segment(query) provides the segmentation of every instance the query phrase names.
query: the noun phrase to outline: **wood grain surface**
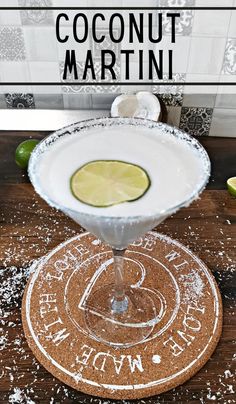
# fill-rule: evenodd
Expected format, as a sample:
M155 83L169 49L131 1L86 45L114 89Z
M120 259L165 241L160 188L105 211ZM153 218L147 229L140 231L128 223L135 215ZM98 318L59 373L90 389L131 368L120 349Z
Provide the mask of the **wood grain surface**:
M58 403L83 403L106 404L115 402L87 396L64 385L54 378L36 361L28 347L23 334L20 309L21 298L26 280L27 269L32 262L49 251L59 243L81 231L76 224L59 212L51 208L36 195L28 180L26 173L21 171L14 163L14 151L19 142L31 136L35 138L43 138L47 133L0 132L0 290L2 294L0 308L0 404L12 402L49 404ZM211 402L236 403L236 317L235 313L236 295L236 198L231 197L225 189L225 182L228 177L236 175L236 139L216 138L201 138L200 140L207 150L212 160L212 179L200 198L189 207L181 210L158 227L158 231L166 234L182 242L198 255L208 266L215 276L221 291L224 305L224 324L222 337L215 353L202 370L184 385L152 399L135 401L140 404L151 403L206 403Z

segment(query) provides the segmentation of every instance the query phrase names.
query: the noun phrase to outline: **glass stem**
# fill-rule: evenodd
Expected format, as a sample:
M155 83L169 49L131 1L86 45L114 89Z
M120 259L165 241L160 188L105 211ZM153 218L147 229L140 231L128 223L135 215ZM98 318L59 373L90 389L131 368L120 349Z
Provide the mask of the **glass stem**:
M124 262L124 255L126 250L121 250L113 249L114 267L114 285L115 283L114 291L114 295L111 302L112 304L112 310L115 314L119 314L122 313L127 310L128 306L128 300L125 294L125 289L123 276Z

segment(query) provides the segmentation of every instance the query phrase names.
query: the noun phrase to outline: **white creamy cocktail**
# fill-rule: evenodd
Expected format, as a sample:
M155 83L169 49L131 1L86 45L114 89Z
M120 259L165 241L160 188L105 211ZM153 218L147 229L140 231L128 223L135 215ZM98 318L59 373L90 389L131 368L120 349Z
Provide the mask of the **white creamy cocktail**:
M153 124L153 127L148 127L140 121L138 125L120 124L113 119L114 125L110 126L99 126L99 120L94 128L93 123L90 123L89 129L78 131L72 129L71 133L57 138L49 147L32 162L37 165L32 169L33 173L32 181L39 193L44 196L88 230L113 247L118 248L124 248L142 234L151 229L177 208L195 197L206 181L206 173L208 169L208 161L203 151L181 137L177 137L165 130L165 126ZM151 181L151 186L144 196L137 200L106 207L94 207L81 202L74 197L70 188L70 177L78 168L91 161L106 160L123 161L139 165L147 171Z
M129 244L164 220L168 216L195 199L203 189L209 177L210 169L209 159L204 149L197 141L177 129L172 128L164 124L138 119L102 118L72 125L53 134L40 143L33 153L30 160L29 173L32 182L36 190L49 204L58 208L100 239L111 246L114 252L115 263L118 268L115 276L122 278L121 267L122 255ZM90 163L102 161L108 162L121 162L140 167L147 176L149 183L142 195L134 200L126 201L108 206L93 206L75 197L71 189L71 178L76 171ZM155 321L155 310L148 310L148 316L143 315L143 320L137 319L130 325L134 311L129 318L129 325L136 333L136 337L129 337L128 345L135 343L144 338L144 324L151 326ZM128 306L132 304L134 290L128 292L123 285L117 296L112 299L111 310L119 316L124 316ZM95 180L86 192L91 193L106 192L115 185L113 176L102 182L103 187L99 188L100 183ZM142 296L137 296L137 301L142 304ZM99 339L99 333L93 330ZM146 307L152 302L145 302ZM120 170L126 170L121 166ZM116 344L115 340L110 342Z

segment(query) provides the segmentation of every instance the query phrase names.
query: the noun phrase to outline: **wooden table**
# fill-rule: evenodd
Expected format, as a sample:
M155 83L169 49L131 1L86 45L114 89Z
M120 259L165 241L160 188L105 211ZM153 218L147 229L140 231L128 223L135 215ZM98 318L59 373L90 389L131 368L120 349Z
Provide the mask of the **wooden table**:
M43 138L47 133L0 132L0 263L1 269L0 290L6 289L6 282L9 287L9 296L4 295L0 307L0 317L2 324L0 339L0 404L14 402L12 396L16 388L14 397L21 395L23 403L84 403L105 404L113 401L92 398L65 386L49 374L34 358L25 341L22 329L20 311L21 297L25 283L25 270L33 260L39 258L61 242L78 232L78 226L62 214L51 208L36 195L25 174L14 164L14 152L18 143L29 136ZM224 324L223 333L217 350L202 370L184 385L157 397L145 400L139 400L139 403L203 403L210 402L235 403L236 393L236 318L235 314L236 292L236 199L230 196L225 189L226 178L236 175L236 139L212 138L201 138L200 140L207 150L212 160L212 179L200 199L187 208L183 209L160 225L158 230L182 242L195 252L208 266L214 273L222 294L224 306ZM17 282L17 273L20 277Z

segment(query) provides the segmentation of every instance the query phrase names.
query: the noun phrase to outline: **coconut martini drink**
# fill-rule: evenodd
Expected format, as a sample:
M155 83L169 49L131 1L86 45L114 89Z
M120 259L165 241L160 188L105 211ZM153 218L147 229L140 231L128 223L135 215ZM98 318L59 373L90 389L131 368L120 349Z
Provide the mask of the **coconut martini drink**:
M110 282L94 291L85 311L86 323L91 334L94 338L114 346L130 346L145 340L150 334L158 321L158 314L154 301L144 290L125 284L123 275L125 268L125 251L130 244L160 223L180 208L189 204L196 199L207 183L210 173L210 164L208 156L202 146L187 134L163 124L141 119L102 118L82 122L63 129L49 136L38 145L32 154L29 165L29 176L37 192L51 205L61 210L102 241L110 246L113 252L113 271L110 275Z

